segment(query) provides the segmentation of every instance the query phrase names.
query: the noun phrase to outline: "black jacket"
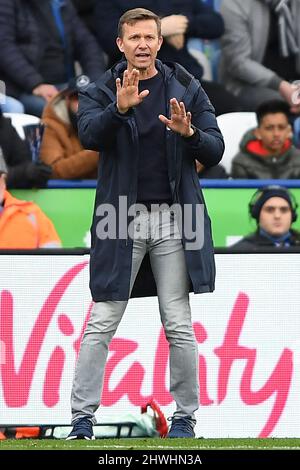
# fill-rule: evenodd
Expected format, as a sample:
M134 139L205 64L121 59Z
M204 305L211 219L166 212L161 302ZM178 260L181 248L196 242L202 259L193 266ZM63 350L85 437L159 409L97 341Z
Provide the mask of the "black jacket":
M93 298L96 301L128 299L133 245L132 239L100 240L96 235L96 226L101 218L95 214L99 205L106 203L113 205L119 218L119 195L126 196L129 207L136 202L138 171L138 134L134 109L122 116L117 112L115 79L123 73L127 62L120 62L114 69L107 71L103 77L80 95L79 106L79 136L84 148L101 151L92 232L92 240L90 270L90 285ZM197 250L187 249L187 241L183 239L187 266L194 293L207 292L214 290L215 272L214 258L210 224L195 167L195 158L208 167L217 164L221 159L224 149L224 143L216 121L213 109L199 82L178 64L163 64L158 60L156 66L162 74L165 83L168 112L170 98L174 97L185 103L186 109L191 111L193 123L198 130L191 139L184 139L174 132L170 131L166 132L166 155L168 166L169 182L173 200L181 205L190 204L195 217L196 204L201 204L204 209L204 219L202 227L204 229L203 246ZM138 293L136 288L132 295L155 295L153 276L149 275L149 264L146 256L138 277L141 278L146 271L149 282L136 282L141 288Z
M1 46L0 79L6 83L6 94L18 98L21 93L31 93L34 88L42 83L48 83L57 84L66 81L65 68L66 61L72 63L77 60L82 67L82 71L94 80L98 78L104 70L104 64L103 55L95 39L79 19L75 9L70 0L65 0L66 3L62 10L67 46L64 50L50 7L49 0L0 0L0 42ZM48 60L43 62L45 55L45 46L51 44L51 52L48 56Z
M269 238L265 237L257 231L251 234L250 234L229 248L240 250L251 251L258 247L272 247L277 248L272 242ZM291 230L291 246L300 246L300 233L294 230Z
M3 117L0 110L0 143L8 169L7 184L7 188L21 188L32 187L27 180L26 173L27 164L31 162L31 155L29 147L26 141L22 140L11 123L10 119Z
M205 39L215 39L220 37L224 31L224 25L223 20L220 14L209 7L199 0L102 0L95 3L95 26L97 35L99 42L109 57L111 65L120 59L120 53L116 45L115 39L117 35L117 27L119 19L125 11L138 7L145 8L154 12L162 17L174 14L181 14L186 16L190 22L186 34L186 39L193 37L197 37ZM163 61L173 61L179 63L187 69L195 76L199 79L202 75L202 67L189 53L185 44L184 49L178 50L168 45L165 40L158 54L158 58Z

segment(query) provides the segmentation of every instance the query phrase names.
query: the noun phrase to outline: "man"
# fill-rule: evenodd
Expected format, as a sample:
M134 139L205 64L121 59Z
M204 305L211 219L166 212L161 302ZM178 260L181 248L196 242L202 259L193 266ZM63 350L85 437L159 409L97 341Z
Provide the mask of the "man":
M289 123L289 105L283 101L277 100L273 100L261 104L256 111L258 127L247 132L243 138L240 145L240 152L232 159L232 177L243 179L296 179L300 178L300 150L296 149L293 144L291 138L291 127Z
M99 156L98 152L83 149L78 136L77 121L78 101L78 91L89 84L88 76L81 76L76 79L71 79L67 87L51 100L45 108L42 116L42 120L45 125L45 129L42 141L41 150L41 160L52 168L52 177L66 179L83 179L96 178Z
M297 220L297 204L291 193L283 187L279 186L268 186L257 191L252 198L249 207L249 214L257 221L257 228L256 232L245 237L232 247L245 250L255 249L257 247L279 247L300 246L300 234L290 227Z
M188 294L191 283L195 293L213 291L215 272L209 219L204 207L204 221L195 236L204 229L203 242L196 246L187 247L191 238L183 230L182 241L179 232L180 226L170 208L170 204L176 203L183 209L185 204L192 208L194 220L197 226L196 212L205 206L195 168L195 157L208 167L220 161L225 146L217 125L212 106L197 80L177 64L164 65L155 59L162 42L160 19L152 12L138 8L127 12L120 18L117 44L127 61L119 63L80 95L79 114L79 134L84 147L100 151L101 155L93 223L90 271L90 284L94 305L82 342L73 383L72 398L73 429L68 439L80 438L91 439L93 435L94 414L99 405L108 347L124 312L136 277L143 276L143 266L151 266L157 289L161 318L170 347L170 373L171 391L177 406L168 437L194 437L195 412L198 407L198 352L192 325ZM119 226L118 236L107 237L101 228L107 224L103 214L112 206ZM154 294L144 277L139 295ZM132 227L132 217L134 224L134 237L128 234ZM108 221L108 229L114 231L115 224ZM148 254L151 263L142 263ZM137 207L135 214L130 210ZM127 201L124 210L123 200Z
M292 82L300 79L300 0L222 0L221 11L225 24L225 32L221 39L221 50L220 76L221 82L225 84L226 88L242 100L247 110L253 111L265 100L282 99L288 103L291 112L296 114L300 111L299 90L293 86Z
M36 204L14 198L6 189L6 182L7 168L3 157L0 152L0 249L24 249L47 248L57 248L61 247L61 242L52 223Z
M79 63L83 73L94 79L104 71L104 57L94 37L86 28L79 18L71 0L0 0L0 39L1 47L0 78L6 85L7 94L20 100L25 107L25 112L41 116L44 106L58 91L71 78L75 76L75 62Z

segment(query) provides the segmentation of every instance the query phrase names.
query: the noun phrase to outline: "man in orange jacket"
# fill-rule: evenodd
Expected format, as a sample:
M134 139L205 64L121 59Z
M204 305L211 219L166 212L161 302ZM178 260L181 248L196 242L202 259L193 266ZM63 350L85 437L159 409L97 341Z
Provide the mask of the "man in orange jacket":
M6 189L6 182L7 168L0 149L0 249L24 249L47 248L57 248L61 247L61 242L52 223L36 204L28 201L19 200L11 195Z

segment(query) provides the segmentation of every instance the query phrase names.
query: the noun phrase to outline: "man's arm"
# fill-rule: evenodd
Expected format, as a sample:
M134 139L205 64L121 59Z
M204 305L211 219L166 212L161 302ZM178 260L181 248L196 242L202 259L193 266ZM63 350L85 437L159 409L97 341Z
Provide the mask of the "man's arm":
M196 159L207 168L215 165L220 162L224 151L224 143L222 135L218 127L213 108L208 99L203 89L199 86L197 96L192 111L186 111L183 101L179 104L175 98L171 99L170 103L171 115L169 119L162 115L159 116L160 120L173 131L179 134L185 147L186 153L192 160Z

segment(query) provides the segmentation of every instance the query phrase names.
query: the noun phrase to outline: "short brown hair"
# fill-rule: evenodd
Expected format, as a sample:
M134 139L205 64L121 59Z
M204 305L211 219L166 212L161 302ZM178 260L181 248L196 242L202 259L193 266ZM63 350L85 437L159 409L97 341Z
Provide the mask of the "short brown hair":
M119 21L118 28L118 37L123 37L123 25L125 24L134 25L137 21L146 20L153 20L156 22L159 38L161 35L161 20L156 14L149 10L141 8L136 8L127 11L122 15Z

